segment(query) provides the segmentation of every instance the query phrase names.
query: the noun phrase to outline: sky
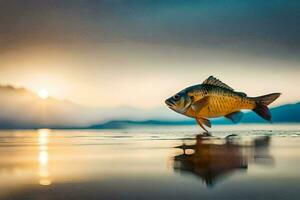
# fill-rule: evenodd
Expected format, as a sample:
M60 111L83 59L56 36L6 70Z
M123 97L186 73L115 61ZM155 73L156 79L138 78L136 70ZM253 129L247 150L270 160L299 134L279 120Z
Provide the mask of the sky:
M53 97L70 100L81 105L105 107L130 106L142 108L152 108L165 105L163 100L188 86L203 82L208 76L213 75L238 91L246 92L251 97L274 92L283 92L282 96L274 105L296 102L300 100L299 84L300 64L300 2L296 0L271 0L267 1L255 0L159 0L80 0L53 0L49 1L31 0L0 0L0 83L29 88L35 92L45 88Z

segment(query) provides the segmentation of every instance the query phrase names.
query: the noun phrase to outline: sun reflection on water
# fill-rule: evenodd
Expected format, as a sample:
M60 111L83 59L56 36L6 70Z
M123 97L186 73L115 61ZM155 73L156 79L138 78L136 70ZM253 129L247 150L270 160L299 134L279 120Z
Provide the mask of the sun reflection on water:
M42 185L50 185L51 183L50 175L49 171L48 162L49 158L48 151L48 147L50 131L49 129L40 129L38 130L39 140L39 154L38 158L39 168L39 184Z

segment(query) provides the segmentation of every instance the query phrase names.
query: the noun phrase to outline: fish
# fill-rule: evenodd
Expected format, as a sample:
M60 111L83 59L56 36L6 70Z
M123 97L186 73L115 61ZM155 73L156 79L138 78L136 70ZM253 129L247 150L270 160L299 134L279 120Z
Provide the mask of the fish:
M271 122L272 117L268 106L279 97L282 93L273 93L256 97L248 97L246 93L242 92L237 92L232 88L213 76L210 76L201 84L191 86L184 89L169 98L165 100L165 104L172 110L187 117L194 118L201 128L208 132L205 126L211 128L211 123L209 119L210 118L226 117L234 123L238 123L242 119L243 113L241 110L251 110L264 119Z

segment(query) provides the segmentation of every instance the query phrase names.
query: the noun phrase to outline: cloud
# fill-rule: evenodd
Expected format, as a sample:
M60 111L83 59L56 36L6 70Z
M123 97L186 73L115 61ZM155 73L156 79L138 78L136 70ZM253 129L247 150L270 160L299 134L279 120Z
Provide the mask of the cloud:
M70 99L80 104L107 106L128 105L140 107L153 107L163 104L163 99L187 86L200 83L210 75L214 75L235 88L254 96L270 92L284 92L284 96L278 102L291 102L299 99L299 94L294 87L298 82L300 51L300 2L289 0L284 1L276 0L263 1L259 0L185 0L104 0L100 1L64 0L43 1L35 0L20 1L16 0L0 0L0 72L4 83L25 86L34 90L45 88L56 97Z
M55 1L45 2L29 0L30 1L2 1L0 9L2 51L11 46L43 44L48 43L75 43L116 42L125 41L133 42L160 43L168 45L186 46L191 47L225 49L235 51L244 51L256 54L264 53L269 56L279 56L297 58L300 48L300 17L298 13L300 6L299 1L280 1L276 0L268 1L251 0L241 1L228 0L224 1L191 1L168 0L162 1L149 0L141 1L134 0L70 1Z

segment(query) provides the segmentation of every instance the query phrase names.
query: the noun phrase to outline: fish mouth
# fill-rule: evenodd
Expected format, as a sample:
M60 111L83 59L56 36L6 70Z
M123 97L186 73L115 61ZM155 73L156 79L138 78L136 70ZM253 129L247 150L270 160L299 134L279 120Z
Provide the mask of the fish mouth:
M176 106L174 102L168 99L166 101L165 99L165 104L170 108L175 107Z

